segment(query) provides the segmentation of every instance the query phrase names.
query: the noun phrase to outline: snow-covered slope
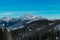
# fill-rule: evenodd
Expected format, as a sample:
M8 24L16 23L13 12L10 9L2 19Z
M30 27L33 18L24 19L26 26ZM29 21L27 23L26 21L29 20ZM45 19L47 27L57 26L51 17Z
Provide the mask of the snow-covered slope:
M38 16L33 16L29 14L25 14L18 18L19 20L19 22L18 22L11 27L10 29L14 29L12 30L19 28L23 28L21 27L27 24L33 22L31 21L42 20L46 19L39 16L37 17Z
M20 17L21 21L29 20L27 23L38 20L41 20L45 19L39 16L33 16L30 14L25 14Z
M0 20L5 20L3 21L10 22L8 21L13 20L13 18L7 17L2 17L4 18L0 18Z
M27 24L28 23L32 23L30 22L38 20L42 20L46 19L39 16L33 16L30 14L25 14L20 17L18 18L13 18L5 17L0 19L1 20L5 21L5 22L1 24L3 25L4 23L5 26L11 26L6 28L10 29L14 29L12 30L19 28L23 28L21 27ZM7 24L8 24L9 25L7 25Z

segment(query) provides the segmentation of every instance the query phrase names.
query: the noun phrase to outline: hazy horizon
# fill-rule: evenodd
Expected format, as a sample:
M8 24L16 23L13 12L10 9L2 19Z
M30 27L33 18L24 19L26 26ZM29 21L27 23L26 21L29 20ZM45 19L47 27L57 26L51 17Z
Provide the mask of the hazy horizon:
M0 18L8 16L11 17L19 17L26 13L36 16L39 16L50 19L60 19L60 0L0 0Z

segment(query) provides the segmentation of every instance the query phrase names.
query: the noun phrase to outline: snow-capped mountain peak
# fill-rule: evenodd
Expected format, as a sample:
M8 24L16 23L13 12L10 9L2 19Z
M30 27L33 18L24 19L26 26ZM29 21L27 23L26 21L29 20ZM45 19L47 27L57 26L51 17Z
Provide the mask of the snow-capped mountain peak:
M10 20L14 20L12 18L8 17L2 17L4 18L0 18L0 20L5 20L3 21L9 22Z
M26 14L22 16L19 18L23 20L27 20L38 19L43 19L43 18L39 16L37 17L38 16L33 16L30 14Z
M9 28L7 29L13 29L20 28L25 27L23 26L34 21L46 19L39 16L33 16L30 14L24 14L24 15L18 18L13 18L5 17L0 19L0 26L7 27ZM2 20L3 20L3 21L2 22Z
M32 18L33 16L30 14L25 14L19 18L23 20L28 20Z

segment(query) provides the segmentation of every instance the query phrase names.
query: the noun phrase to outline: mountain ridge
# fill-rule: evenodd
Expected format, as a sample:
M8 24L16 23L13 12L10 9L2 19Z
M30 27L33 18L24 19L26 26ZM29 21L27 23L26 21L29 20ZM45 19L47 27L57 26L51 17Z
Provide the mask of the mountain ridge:
M34 16L30 14L26 14L24 15L20 16L22 17L16 18L11 18L7 17L1 18L1 20L0 21L3 21L1 22L0 23L1 28L2 27L7 27L9 29L16 28L14 27L19 28L20 27L21 29L23 25L24 26L26 24L28 24L32 22L32 21L41 20L46 20L46 19L39 16Z

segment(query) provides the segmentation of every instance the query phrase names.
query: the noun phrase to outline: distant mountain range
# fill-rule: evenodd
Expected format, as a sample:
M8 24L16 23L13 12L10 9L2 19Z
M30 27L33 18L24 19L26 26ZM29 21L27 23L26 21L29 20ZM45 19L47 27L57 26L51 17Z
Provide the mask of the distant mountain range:
M17 28L21 28L25 25L32 22L32 21L41 20L48 20L39 16L33 16L29 14L25 14L20 17L18 18L12 18L6 17L0 18L0 27L7 27L8 29L12 29L12 28L16 29Z
M50 37L50 39L51 40L52 40L52 36L55 37L53 39L55 40L56 37L60 38L59 36L60 34L59 35L60 31L60 19L49 20L45 18L38 16L40 17L29 15L31 14L26 14L18 18L10 18L8 17L0 18L0 28L1 26L0 30L2 30L3 34L1 34L1 35L5 34L6 36L2 36L6 38L7 37L8 40L12 39L15 40L46 40L46 36L47 38L47 40L49 40ZM56 38L56 40L57 40L57 39ZM51 36L50 36L50 35L51 35Z
M17 18L12 18L6 17L0 18L0 27L5 28L7 28L7 30L15 30L16 29L25 27L26 24L29 24L35 21L41 20L44 22L46 22L43 20L47 20L47 22L50 22L46 24L51 25L50 21L51 22L53 23L51 24L55 23L53 22L57 20L49 20L45 18L38 16L33 16L29 14L25 14L23 15L21 17ZM35 23L36 23L37 22L35 22ZM42 24L43 24L43 23L42 22ZM41 24L40 23L40 25L41 25Z

